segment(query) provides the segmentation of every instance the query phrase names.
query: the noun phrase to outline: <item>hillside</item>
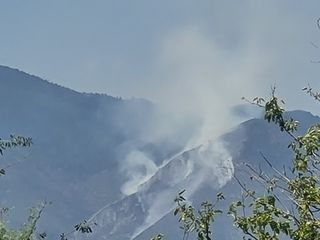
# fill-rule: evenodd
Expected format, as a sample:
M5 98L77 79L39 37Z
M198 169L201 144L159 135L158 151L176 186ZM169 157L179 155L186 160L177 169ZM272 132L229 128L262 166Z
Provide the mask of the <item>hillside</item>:
M77 223L105 205L120 199L124 196L123 185L132 181L129 170L125 168L128 162L144 177L148 162L129 162L128 157L131 152L138 152L148 160L153 162L154 168L161 164L163 160L180 151L192 133L192 128L186 123L175 130L170 137L155 135L153 129L165 127L159 123L158 119L163 117L159 109L147 100L137 99L124 100L106 95L81 93L65 88L20 71L6 67L0 65L0 98L1 120L0 136L5 138L14 133L32 137L34 144L30 149L22 150L8 151L2 159L1 166L7 167L7 174L0 182L1 190L5 193L0 196L0 202L14 208L9 218L12 225L22 224L22 216L26 215L26 209L37 204L41 200L51 201L52 205L47 208L39 227L51 233L67 232ZM170 116L166 116L166 124L170 123Z
M284 165L289 166L291 161L290 151L287 147L290 141L289 137L278 130L276 126L269 124L264 119L252 119L241 124L219 138L203 146L189 150L171 159L166 165L159 169L157 173L134 194L103 208L89 220L97 224L93 229L93 234L85 236L77 234L75 239L131 239L140 240L149 239L158 233L163 233L170 239L179 239L181 233L177 219L172 213L174 205L173 200L177 193L183 189L187 190L186 196L196 205L205 200L215 201L216 193L223 192L227 200L220 207L227 211L230 200L237 200L241 194L240 186L232 177L233 173L249 187L255 183L249 179L250 171L243 163L247 163L257 169L261 169L269 174L273 173L261 156L262 152L277 169L283 169ZM225 229L233 229L231 219L224 216L216 220L214 227L217 239L240 239L242 235L234 230L230 231ZM286 113L301 122L300 131L305 131L307 126L320 121L320 118L304 111L295 111ZM256 191L262 190L260 185L255 187Z
M196 204L204 200L214 199L216 193L222 191L229 200L238 198L240 191L239 185L232 179L233 173L249 185L248 171L243 162L266 171L271 171L262 159L261 152L267 157L275 167L281 169L291 161L288 146L290 139L273 125L262 119L251 119L243 123L216 139L208 139L208 142L189 150L183 149L198 128L195 120L189 119L183 122L175 122L174 118L165 114L156 106L147 100L139 99L125 99L99 94L81 93L56 85L37 77L8 67L0 66L0 95L1 123L0 136L5 138L14 133L33 137L34 145L29 149L7 151L3 157L0 166L6 168L7 175L1 178L0 185L4 194L0 196L1 205L13 207L9 217L11 226L20 225L26 214L28 208L43 200L51 201L39 223L39 232L46 231L49 239L56 239L59 233L72 231L74 225L85 219L98 224L93 227L93 234L68 236L68 239L87 239L140 240L147 239L159 232L166 234L170 240L181 236L176 218L172 217L173 200L177 192L183 189L187 189L187 197ZM235 232L225 230L231 223L229 218L222 218L214 225L218 239L240 239ZM319 117L303 111L295 111L286 113L301 122L300 132L306 131L306 126L320 121ZM223 208L227 208L227 202Z

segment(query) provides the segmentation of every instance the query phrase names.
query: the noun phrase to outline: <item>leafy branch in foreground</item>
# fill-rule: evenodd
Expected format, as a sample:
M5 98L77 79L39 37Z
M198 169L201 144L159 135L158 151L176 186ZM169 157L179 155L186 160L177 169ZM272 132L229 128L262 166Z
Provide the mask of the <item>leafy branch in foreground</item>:
M202 203L200 209L196 210L192 205L188 204L186 200L183 195L185 191L184 189L183 191L179 192L175 200L177 206L174 211L174 215L179 215L179 222L181 222L181 228L184 232L184 238L186 238L190 233L195 232L198 240L209 240L213 239L212 236L212 232L209 228L214 221L215 216L222 213L222 211L216 208L216 203L219 201L225 199L222 193L217 194L217 199L215 203L205 202Z
M60 240L67 240L67 237L75 232L79 232L85 234L89 234L93 232L92 230L92 226L97 225L95 222L91 221L84 220L78 224L75 225L73 230L71 232L65 233L61 233L59 237Z
M32 139L29 137L25 137L17 135L10 135L10 139L6 140L0 138L0 154L3 155L3 151L9 148L12 148L20 146L21 147L30 147L32 144Z
M6 224L6 221L3 219L0 220L0 239L3 240L28 240L33 239L35 233L36 227L36 225L44 209L47 204L48 203L44 202L35 207L30 209L30 213L26 223L25 223L21 229L9 229Z
M263 240L279 240L282 236L286 236L290 239L297 240L320 239L320 187L319 182L320 170L319 166L320 132L320 124L311 125L304 135L300 136L295 135L298 126L298 122L290 118L285 120L284 113L283 102L276 97L273 90L270 100L266 102L264 106L265 112L265 118L268 122L272 122L279 126L280 130L285 132L292 138L292 142L289 146L294 154L291 174L289 177L286 172L281 172L277 170L275 176L264 175L255 173L255 179L265 184L267 193L262 196L256 196L256 194L249 194L249 189L244 189L244 200L230 205L229 214L233 216L235 225L250 239ZM318 95L311 92L311 87L306 91L317 100ZM249 210L250 214L244 214L244 209ZM257 106L262 106L258 102Z
M25 137L17 135L10 135L10 139L6 140L0 138L0 155L3 155L3 152L8 149L10 148L21 147L30 147L33 143L32 144L32 139L29 137ZM4 168L0 168L0 176L3 175L5 175L6 171Z

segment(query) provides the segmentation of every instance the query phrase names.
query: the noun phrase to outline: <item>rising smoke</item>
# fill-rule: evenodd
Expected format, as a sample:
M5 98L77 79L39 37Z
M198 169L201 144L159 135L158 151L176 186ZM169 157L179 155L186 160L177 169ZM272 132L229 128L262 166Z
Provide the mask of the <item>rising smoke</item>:
M169 31L160 38L155 46L155 54L152 63L152 69L143 82L143 90L132 90L156 103L178 122L183 122L188 119L197 117L197 130L185 146L185 151L201 144L205 144L210 140L214 139L243 120L260 115L259 112L251 111L246 112L236 106L243 103L241 97L252 98L256 96L269 96L271 86L275 84L278 88L279 94L291 103L287 108L298 108L306 103L300 90L305 84L304 74L312 72L310 61L312 57L309 51L313 47L306 48L310 39L304 39L300 36L308 36L307 29L296 29L295 26L303 24L313 26L314 22L295 8L289 13L285 4L280 4L276 10L273 4L255 4L246 0L239 9L236 4L232 6L221 4L220 8L229 13L228 20L217 13L212 16L215 21L208 25L198 24L191 24ZM178 126L167 124L166 132L173 130ZM283 90L288 88L290 83L290 91ZM296 97L300 94L302 99Z

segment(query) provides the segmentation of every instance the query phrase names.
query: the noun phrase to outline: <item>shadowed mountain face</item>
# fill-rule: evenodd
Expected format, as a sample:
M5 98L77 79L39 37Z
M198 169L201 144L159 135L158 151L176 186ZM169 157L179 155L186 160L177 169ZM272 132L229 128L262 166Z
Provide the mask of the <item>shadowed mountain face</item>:
M184 146L193 133L192 122L187 122L174 129L170 136L161 136L154 131L172 125L170 116L163 116L162 112L150 102L138 99L124 100L106 95L80 93L64 88L23 72L6 67L0 66L0 100L1 120L0 137L5 138L14 133L32 137L34 143L31 148L6 151L1 160L1 167L6 167L7 175L1 179L0 184L3 193L0 197L0 201L3 205L16 208L9 214L12 225L21 224L26 214L26 209L37 204L41 199L53 202L47 208L40 224L40 230L47 230L49 234L71 231L75 224L86 218L103 206L120 199L124 196L122 189L125 183L137 184L132 177L128 168L131 167L142 176L152 173L164 160L181 151ZM144 157L145 162L136 162L127 156L133 156L132 151ZM159 119L166 119L164 124L160 123Z

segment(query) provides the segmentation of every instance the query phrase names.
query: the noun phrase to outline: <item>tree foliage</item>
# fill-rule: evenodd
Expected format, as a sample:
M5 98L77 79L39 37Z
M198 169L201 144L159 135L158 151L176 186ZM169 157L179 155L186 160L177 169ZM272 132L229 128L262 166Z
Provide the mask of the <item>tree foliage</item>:
M46 204L45 202L40 204L36 207L30 209L30 213L27 220L20 229L11 229L7 226L7 222L5 217L7 212L8 212L9 208L5 207L1 208L0 223L0 240L30 240L34 234L36 227L37 222L39 219ZM10 138L8 140L0 139L0 154L3 155L5 150L10 148L21 147L28 147L32 145L32 139L28 137L25 137L17 135L10 135ZM0 170L0 175L4 175L6 170L2 168Z
M0 210L0 240L23 240L42 239L46 239L47 235L46 232L38 233L36 231L36 227L38 220L39 220L44 209L49 203L47 202L41 202L38 206L31 208L29 213L28 218L21 228L15 229L10 229L7 225L6 215L10 209L7 207L2 207ZM12 148L21 147L30 147L33 143L32 138L19 135L10 135L9 139L0 139L0 155L2 156L5 150ZM91 221L83 220L83 221L75 225L73 230L68 233L62 233L58 236L60 240L67 240L67 237L75 232L78 232L86 234L88 233L92 233L92 226L97 224ZM4 168L0 168L0 175L5 175L6 172Z
M305 134L301 136L295 135L299 123L291 118L285 120L283 104L285 103L275 95L275 89L273 89L271 98L263 105L255 100L255 104L264 108L266 120L279 126L280 131L284 131L292 138L292 142L288 146L293 152L293 158L290 175L285 172L281 172L273 167L269 162L275 173L272 177L264 174L255 174L256 179L264 183L266 187L266 193L262 196L258 196L253 192L248 189L243 188L244 192L244 200L230 206L229 213L234 219L235 226L242 230L245 235L250 239L263 240L277 240L285 236L290 239L297 240L320 239L320 188L319 183L320 171L319 167L320 159L318 154L320 146L320 124L316 124L309 127ZM311 96L318 96L309 88L305 88ZM250 214L243 214L243 209L249 209Z
M30 137L26 137L18 135L10 135L10 138L8 139L1 139L0 137L0 155L3 155L4 151L10 148L21 147L30 147L32 144L32 140ZM5 175L6 172L4 168L0 168L0 176L3 175Z
M192 205L188 204L186 200L182 194L186 191L184 190L178 193L178 195L174 201L176 202L177 206L174 211L174 215L179 215L179 222L181 222L181 228L184 234L183 238L187 238L190 233L195 232L199 240L212 240L212 232L210 226L214 221L216 215L222 213L222 211L215 208L216 203L211 203L207 201L203 202L200 209L196 210ZM217 196L217 202L224 199L223 194L220 192Z

